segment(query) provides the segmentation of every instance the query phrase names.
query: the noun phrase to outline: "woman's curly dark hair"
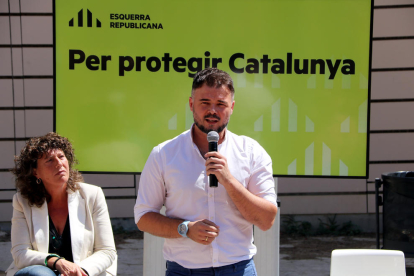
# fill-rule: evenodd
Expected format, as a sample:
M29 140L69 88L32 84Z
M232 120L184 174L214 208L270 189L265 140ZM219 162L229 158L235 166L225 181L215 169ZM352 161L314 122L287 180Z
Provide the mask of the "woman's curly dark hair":
M73 167L78 163L71 144L67 138L61 136L53 132L51 132L43 136L32 138L27 142L25 146L21 151L20 156L15 156L15 166L11 171L16 177L15 183L17 189L25 199L27 198L31 206L36 205L37 207L41 207L46 199L48 203L51 199L51 197L45 188L43 182L39 184L36 183L37 178L33 174L33 169L37 168L37 160L41 158L51 150L58 149L63 151L69 164L69 178L66 187L74 192L80 188L78 182L83 182L83 176Z

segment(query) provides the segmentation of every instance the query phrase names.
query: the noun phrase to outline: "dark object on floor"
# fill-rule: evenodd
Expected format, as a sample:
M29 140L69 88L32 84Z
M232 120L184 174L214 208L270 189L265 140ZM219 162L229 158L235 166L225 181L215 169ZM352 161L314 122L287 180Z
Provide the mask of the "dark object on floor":
M379 218L378 210L378 206L383 205L383 248L403 251L406 257L414 257L414 176L414 172L400 171L402 172L398 172L382 174L382 181L377 178L375 182L377 198L376 202L377 208L377 218ZM378 190L382 183L383 185L383 201L378 194ZM377 231L379 231L379 224L377 221ZM379 239L377 242L377 247L379 247Z

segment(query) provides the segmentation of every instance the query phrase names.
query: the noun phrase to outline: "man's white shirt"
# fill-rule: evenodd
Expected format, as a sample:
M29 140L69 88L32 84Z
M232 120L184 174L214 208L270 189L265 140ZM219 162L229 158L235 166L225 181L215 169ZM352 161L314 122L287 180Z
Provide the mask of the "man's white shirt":
M173 261L187 268L218 267L249 259L255 255L257 249L253 243L253 225L244 219L221 184L216 188L209 188L209 178L206 173L205 160L201 155L198 148L193 141L190 129L180 135L157 146L152 150L141 175L137 200L134 209L135 223L137 223L143 215L149 212L159 213L161 208L165 204L167 217L195 221L205 219L212 221L220 227L219 236L209 245L203 245L195 242L188 238L165 239L163 254L166 260ZM218 151L227 158L228 167L232 175L253 194L265 199L276 206L276 196L275 192L271 158L261 146L254 140L248 137L235 135L226 129L225 139L218 147Z

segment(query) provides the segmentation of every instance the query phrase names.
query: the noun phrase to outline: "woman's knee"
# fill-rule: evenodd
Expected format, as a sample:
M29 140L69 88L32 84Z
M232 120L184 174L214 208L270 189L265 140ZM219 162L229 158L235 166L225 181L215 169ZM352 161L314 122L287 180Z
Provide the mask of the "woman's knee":
M18 271L15 275L16 276L56 276L55 272L49 268L45 266L39 265L33 265L24 268Z

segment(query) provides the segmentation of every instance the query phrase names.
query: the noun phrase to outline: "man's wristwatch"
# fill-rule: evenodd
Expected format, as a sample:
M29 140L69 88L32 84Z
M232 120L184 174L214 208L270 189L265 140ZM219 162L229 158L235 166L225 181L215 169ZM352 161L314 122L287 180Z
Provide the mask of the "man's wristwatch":
M185 221L180 224L179 223L178 230L177 228L179 234L184 237L187 237L188 227L188 223L191 221Z

